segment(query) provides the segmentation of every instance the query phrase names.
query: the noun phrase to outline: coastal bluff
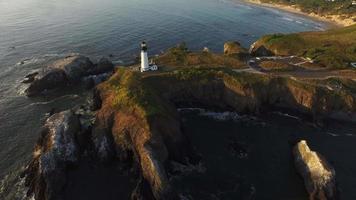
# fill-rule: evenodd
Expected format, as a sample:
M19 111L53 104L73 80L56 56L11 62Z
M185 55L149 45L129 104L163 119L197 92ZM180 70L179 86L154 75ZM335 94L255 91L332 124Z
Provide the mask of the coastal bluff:
M110 78L96 86L93 91L93 112L89 115L94 119L89 126L84 126L82 116L72 111L66 111L55 114L48 118L45 125L40 138L34 149L33 157L26 169L24 175L29 188L28 195L33 195L39 200L45 200L60 199L67 181L66 176L71 167L76 166L81 159L90 157L95 163L104 165L112 162L129 163L131 170L137 174L136 186L131 193L131 199L149 199L164 200L185 199L184 195L179 193L171 182L173 170L172 163L177 163L183 166L198 165L201 158L196 153L183 128L179 108L192 107L200 107L218 110L227 110L250 115L258 115L274 111L285 110L294 112L309 117L313 122L322 124L324 120L331 119L355 121L356 105L356 98L354 94L353 83L335 78L310 80L302 81L288 77L284 77L261 73L251 73L237 70L241 62L232 55L218 55L209 52L197 53L192 53L181 47L176 47L156 60L164 67L162 71L143 73L137 71L135 67L117 67ZM205 62L195 67L196 58L208 58L222 65L225 59L236 67L226 67L219 65L212 67ZM326 87L325 83L339 81L344 86L336 90ZM167 63L177 63L171 69ZM236 53L234 48L225 53ZM303 169L298 169L304 178ZM294 154L298 157L298 152L294 149ZM250 198L254 197L251 191Z

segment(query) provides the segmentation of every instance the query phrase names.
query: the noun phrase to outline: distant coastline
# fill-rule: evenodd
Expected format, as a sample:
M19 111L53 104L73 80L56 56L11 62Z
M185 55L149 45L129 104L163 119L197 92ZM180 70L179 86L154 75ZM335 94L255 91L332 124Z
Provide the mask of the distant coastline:
M322 16L315 13L307 13L302 11L298 6L294 5L290 5L273 3L266 3L262 2L259 0L242 0L245 2L265 7L274 8L282 10L289 12L298 14L306 16L322 21L330 23L335 26L339 27L343 27L350 26L356 24L356 23L353 19L349 18L347 18L343 19L340 15L332 15Z

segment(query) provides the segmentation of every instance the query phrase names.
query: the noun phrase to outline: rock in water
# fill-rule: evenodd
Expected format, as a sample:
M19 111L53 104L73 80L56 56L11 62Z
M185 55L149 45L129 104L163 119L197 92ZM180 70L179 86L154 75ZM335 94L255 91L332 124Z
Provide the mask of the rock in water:
M67 84L67 77L63 70L58 69L54 69L49 71L44 71L33 76L31 76L27 83L30 83L29 87L27 88L25 92L26 92L27 96L32 96L37 95L46 90L52 89L63 86Z
M72 81L78 81L84 76L88 75L90 70L92 70L94 65L90 60L88 57L83 56L79 55L74 55L76 56L69 56L63 59L56 61L49 66L49 68L54 69L63 69L66 74L68 78Z
M327 162L325 158L316 152L310 150L305 140L303 140L296 144L293 150L293 154L295 158L295 165L300 175L303 177L305 186L309 194L309 200L333 200L337 199L336 181L335 172L331 165Z
M80 130L80 122L78 116L71 111L67 110L53 115L47 119L45 124L42 129L40 137L35 147L32 160L24 172L26 183L29 189L27 194L30 196L34 195L36 200L46 200L59 199L66 183L66 175L67 167L70 165L76 164L79 158L79 148L76 137Z
M22 83L28 83L30 84L26 91L27 96L33 96L41 94L44 91L57 88L62 87L72 82L81 81L82 77L90 75L92 71L99 67L100 72L105 70L109 68L109 63L103 61L96 66L92 63L88 57L83 56L79 55L69 56L65 58L58 60L51 64L40 72L37 72L27 75Z

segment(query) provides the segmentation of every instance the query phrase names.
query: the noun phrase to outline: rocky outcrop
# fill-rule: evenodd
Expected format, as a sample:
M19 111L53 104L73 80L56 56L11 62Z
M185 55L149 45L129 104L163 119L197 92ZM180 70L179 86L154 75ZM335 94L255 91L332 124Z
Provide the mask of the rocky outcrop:
M28 187L28 195L30 196L34 195L36 200L48 200L61 199L61 194L66 182L66 172L69 165L74 165L78 162L80 149L77 141L77 137L81 130L80 122L78 116L71 111L67 110L53 115L47 119L45 124L42 129L40 137L35 147L32 160L26 168L24 173L25 175L26 184Z
M93 64L88 57L83 56L79 55L74 55L56 61L51 64L46 68L39 72L32 73L26 76L23 83L28 83L29 85L25 92L29 96L34 96L40 94L45 91L61 87L77 82L81 81L84 77L91 76L88 78L84 81L89 81L91 85L96 84L106 79L112 71L113 69L113 65L108 59L104 58L100 59L97 64Z
M338 199L337 191L336 186L336 180L335 171L325 158L316 152L312 151L307 145L306 141L303 140L296 144L293 150L294 159L296 168L298 172L302 177L304 181L305 186L309 194L309 200L333 200Z
M31 76L28 82L26 83L30 83L29 87L27 88L25 92L26 92L27 96L34 96L44 91L56 88L66 86L64 85L68 84L68 79L64 71L60 69L54 69L47 71L43 71L39 73L38 72L35 76Z
M237 57L238 58L242 60L246 60L249 56L248 50L243 47L242 47L240 43L236 41L229 41L224 44L224 55Z
M53 69L57 70L59 69L64 71L69 80L74 81L78 81L84 76L89 75L90 69L91 71L94 66L94 65L90 60L89 58L84 56L78 55L74 56L69 56L63 59L58 60L48 66L49 70Z
M108 72L113 71L114 67L113 63L108 59L104 57L102 57L98 62L98 63L93 66L88 72L92 75L101 74Z
M243 48L239 42L235 41L229 41L224 44L224 54L227 55L231 55L235 54L246 53L247 51L247 50Z
M138 186L133 195L133 198L146 199L148 193L156 199L178 199L178 195L175 193L170 184L166 165L172 160L183 163L188 162L193 154L189 145L180 129L180 124L178 116L175 109L169 110L167 114L163 115L160 111L156 112L154 108L147 108L139 103L140 99L149 98L145 93L137 92L142 90L143 85L139 83L141 76L128 70L120 69L110 80L116 83L112 85L108 81L98 86L96 90L96 100L101 103L100 109L97 113L92 135L96 151L99 159L105 161L113 157L121 159L130 153L135 162L138 163L140 173L144 180L140 181ZM117 91L116 84L121 85L122 90ZM159 96L154 95L152 98L161 101ZM138 194L143 191L145 194ZM115 150L114 154L111 149Z
M266 46L256 44L255 42L251 47L249 51L250 55L257 57L272 56L275 54L270 50L265 47Z

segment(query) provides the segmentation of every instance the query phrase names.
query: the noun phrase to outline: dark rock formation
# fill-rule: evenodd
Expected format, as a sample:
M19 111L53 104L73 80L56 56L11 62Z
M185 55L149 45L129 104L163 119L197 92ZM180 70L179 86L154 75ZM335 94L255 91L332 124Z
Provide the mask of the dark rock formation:
M26 92L27 96L32 96L37 95L43 91L52 89L64 86L68 83L68 80L66 75L64 71L60 69L53 69L48 71L44 71L40 73L38 73L34 76L30 76L27 82L28 83L30 83L29 87L27 88L25 92Z
M242 47L240 43L236 41L229 41L231 42L226 42L224 45L224 54L230 56L234 56L242 60L246 60L249 56L248 50Z
M45 124L42 129L40 137L35 147L32 160L27 167L24 173L26 177L26 185L29 187L28 196L33 194L36 200L45 200L60 199L61 193L66 183L66 173L68 166L76 164L79 158L79 147L77 141L77 135L81 130L80 122L78 116L73 113L72 111L68 110L53 115L47 119Z
M40 94L45 91L52 89L57 88L80 81L85 77L90 76L84 80L90 87L105 80L111 73L113 69L113 64L109 60L104 58L100 59L99 63L94 65L88 57L83 56L79 55L71 56L55 61L46 68L39 72L32 73L26 76L23 83L29 83L29 87L25 91L28 96L32 96Z
M335 171L325 158L316 152L310 150L306 142L303 140L296 144L293 150L293 154L295 158L295 165L299 174L303 177L305 186L309 194L309 200L333 200L338 199L337 191L336 186L336 182Z
M226 55L230 55L242 53L246 53L247 51L247 50L243 48L239 42L235 41L229 41L231 42L226 42L224 45L224 54Z
M74 56L69 56L63 59L58 60L53 63L49 66L49 69L60 69L64 71L69 80L74 81L79 81L82 77L91 74L88 72L93 69L94 65L90 60L89 58L84 56L78 55Z
M266 48L266 47L262 45L260 46L256 46L252 45L249 51L252 56L257 56L261 57L266 56L273 56L274 54L273 52Z
M112 71L114 68L114 66L112 62L108 59L104 57L100 59L97 64L94 65L92 69L90 69L89 73L93 75L100 74Z

